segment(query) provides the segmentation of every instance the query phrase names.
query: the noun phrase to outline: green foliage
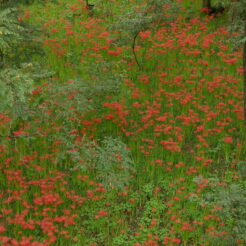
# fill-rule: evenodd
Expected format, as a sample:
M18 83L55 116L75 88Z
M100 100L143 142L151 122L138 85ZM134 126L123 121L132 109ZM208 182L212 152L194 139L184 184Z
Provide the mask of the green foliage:
M17 16L17 9L13 8L6 8L8 9L3 9L0 13L0 62L0 66L1 68L4 64L3 65L4 60L4 56L8 54L14 46L16 46L23 38L23 33L25 32L25 28L22 27L19 22Z
M180 11L180 6L176 1L166 0L151 0L153 1L148 1L146 11L147 15L151 15L153 19L154 23L158 24L164 22L168 23L173 22L174 22L178 15Z
M125 185L129 184L130 172L135 169L133 167L133 162L130 157L130 151L124 143L118 139L114 139L110 137L106 137L101 143L101 145L96 145L91 142L82 145L76 154L76 158L80 158L80 164L75 165L75 167L71 170L78 169L94 171L96 173L96 177L98 181L102 182L104 186L119 189L123 189Z
M148 26L152 23L153 19L153 17L151 16L145 16L147 15L143 12L137 13L135 12L137 11L133 10L128 13L121 16L119 21L109 27L112 30L122 31L127 33L131 36L133 36L142 31L146 30Z
M122 83L124 78L124 74L123 73L119 74L119 73L116 75L113 70L113 66L111 63L107 62L98 62L97 64L92 67L91 65L88 70L88 74L90 74L91 79L90 84L95 92L94 93L98 98L98 94L103 95L110 95L119 94L121 90Z
M214 2L215 6L221 6L229 9L228 13L230 22L228 28L229 32L239 32L239 36L235 37L232 37L231 40L235 48L241 45L245 42L246 42L246 38L244 30L246 18L246 0L233 1L229 0L217 0L215 1Z
M214 186L209 192L205 193L203 200L200 202L209 206L216 206L222 208L218 210L217 214L225 224L225 228L222 230L229 232L229 237L228 234L224 240L220 238L213 239L218 243L217 239L220 240L221 245L235 245L237 240L241 240L244 245L246 242L246 225L245 221L246 213L246 182L241 180L236 182L231 179L227 181L231 183L227 186L217 186L218 181L217 177L212 179L209 179L210 183L214 184Z
M56 120L61 119L65 120L71 116L77 117L73 112L78 112L82 115L92 109L92 102L90 99L93 93L91 88L88 82L84 81L77 81L71 80L66 83L55 83L50 85L46 89L45 93L40 96L37 101L42 100L46 102L44 107L47 109L51 107L56 115Z
M78 117L78 118L93 110L100 110L102 101L105 96L118 94L120 92L121 86L123 80L121 75L116 75L112 72L110 68L110 64L101 64L99 63L88 71L90 75L91 79L81 79L69 80L65 83L57 82L59 83L53 83L49 86L45 92L38 100L38 101L42 100L47 102L45 108L50 108L54 109L57 118L65 120L69 118L70 116L74 118Z
M34 84L34 81L48 77L52 75L52 73L45 71L42 72L44 73L40 73L40 65L33 63L23 63L20 68L10 68L4 69L0 71L0 112L8 112L14 118L21 118L26 119L28 115L29 106L29 96L32 92Z
M121 87L122 79L120 75L115 75L111 70L111 65L107 63L99 63L88 71L90 78L72 80L62 83L60 81L54 82L43 88L43 93L37 96L31 104L36 107L42 104L39 115L43 109L42 117L44 121L56 121L63 126L57 133L50 136L50 140L59 140L63 143L61 152L57 156L57 161L59 170L68 171L74 164L85 171L95 171L98 176L98 180L102 181L107 186L122 187L127 180L128 171L126 167L131 164L127 158L128 154L124 149L124 145L115 140L102 142L103 147L91 147L91 143L88 143L85 135L81 141L76 140L77 134L71 134L71 130L76 129L78 134L81 127L81 119L88 113L99 112L102 108L102 102L107 95L115 95L119 94ZM123 170L116 169L114 159L110 160L104 159L110 156L109 150L115 151L118 149L124 157L123 162L118 164L123 166ZM92 169L93 158L96 158L99 164ZM44 113L48 111L52 111L51 115ZM78 163L82 162L88 163L84 165ZM93 157L94 152L99 154ZM104 162L107 168L103 167ZM102 156L105 151L105 157Z
M109 30L117 31L120 35L120 39L116 42L119 44L125 44L125 37L121 42L122 36L128 35L132 41L132 51L136 62L139 68L142 69L137 58L135 51L135 47L136 39L139 33L151 28L158 28L160 24L164 23L167 24L174 21L177 17L179 11L179 7L176 2L168 0L152 0L138 10L134 9L129 10L118 18L118 21L113 24L109 26Z
M33 81L29 74L20 72L20 69L3 69L5 70L1 71L0 78L0 107L1 111L5 111L12 110L13 112L12 111L13 116L17 116L18 117L22 115L24 109L27 102L27 95L31 93L32 91Z
M16 6L22 4L29 5L35 3L33 2L37 2L41 4L45 4L46 0L0 0L0 6L2 3L3 7L9 8L10 7ZM49 0L49 2L56 3L57 3L57 0Z
M12 118L16 119L19 118L26 119L31 110L29 102L29 97L32 92L34 84L38 80L49 77L54 74L53 73L43 70L39 64L30 62L30 52L26 56L23 47L21 51L22 46L29 46L33 49L38 41L34 39L34 34L36 30L34 26L22 23L18 19L19 10L16 8L5 8L0 11L0 85L0 111L10 114Z
M7 65L19 65L23 62L29 62L31 55L37 54L44 55L41 51L40 43L36 37L41 34L41 30L42 29L27 23L20 22L18 18L18 14L20 14L20 10L16 8L5 8L0 13L0 69Z
M239 171L240 174L242 179L245 180L246 180L246 161L239 161L237 164L239 167L240 168Z
M213 3L216 7L220 6L224 7L228 7L230 5L231 1L229 0L214 0Z
M117 22L110 26L109 29L127 33L132 37L142 31L149 29L151 24L163 22L170 22L174 21L177 15L179 9L177 4L172 1L168 0L152 0L138 11L137 12L135 8L131 10L119 17ZM163 10L163 6L168 6L165 11Z
M114 139L110 137L106 137L102 142L102 147L98 146L95 146L95 158L92 163L96 163L96 170L98 174L99 179L103 179L104 180L113 187L118 187L122 188L128 183L129 179L130 171L133 170L133 162L130 157L130 151L125 144L118 139Z

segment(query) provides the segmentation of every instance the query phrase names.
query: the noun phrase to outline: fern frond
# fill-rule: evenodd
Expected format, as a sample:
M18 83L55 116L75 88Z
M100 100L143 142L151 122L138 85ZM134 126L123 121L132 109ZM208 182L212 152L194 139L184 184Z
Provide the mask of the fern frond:
M0 12L0 51L4 54L6 54L14 45L20 41L25 32L26 31L24 27L22 27L18 20L17 11L17 9L13 8L8 8L1 11Z
M27 113L27 109L29 108L29 97L33 90L34 86L34 82L39 78L49 77L54 74L46 71L42 74L41 68L34 63L25 63L21 64L20 68L11 68L0 70L0 112L7 112L12 115L13 118L19 118L17 117L25 118Z

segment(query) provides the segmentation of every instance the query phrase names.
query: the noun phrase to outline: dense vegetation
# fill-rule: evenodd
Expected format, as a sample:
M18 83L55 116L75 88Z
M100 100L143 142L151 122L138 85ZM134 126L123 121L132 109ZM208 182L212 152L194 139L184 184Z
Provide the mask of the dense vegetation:
M246 22L245 0L233 1L241 7L234 11L228 1L168 0L96 0L92 1L76 0L0 0L0 21L0 245L39 246L43 245L80 246L156 246L161 245L206 246L230 246L246 244L246 137L244 117L244 75L243 44L246 50L245 34L241 24Z

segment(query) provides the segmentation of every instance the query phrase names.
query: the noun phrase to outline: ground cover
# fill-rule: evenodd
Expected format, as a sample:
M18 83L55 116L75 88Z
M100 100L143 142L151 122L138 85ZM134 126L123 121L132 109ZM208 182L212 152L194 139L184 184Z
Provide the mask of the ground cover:
M243 120L242 50L233 50L227 41L231 35L223 25L226 15L219 18L207 17L201 14L199 1L178 1L182 7L174 22L153 24L150 28L140 32L136 40L135 50L141 68L137 64L132 52L132 36L124 32L119 33L111 27L132 10L139 12L146 1L95 1L93 12L87 9L84 1L75 0L69 1L61 0L56 3L35 4L25 7L24 21L42 24L44 34L41 38L46 55L40 62L57 74L36 85L28 103L37 109L28 119L16 122L4 113L0 115L0 128L4 134L15 123L14 137L1 138L1 164L0 215L3 220L0 225L0 239L3 245L86 245L94 246L129 245L215 245L244 245L246 241L244 234L244 221L239 221L246 205L243 190L245 186L245 174L246 136ZM232 190L232 199L221 195Z

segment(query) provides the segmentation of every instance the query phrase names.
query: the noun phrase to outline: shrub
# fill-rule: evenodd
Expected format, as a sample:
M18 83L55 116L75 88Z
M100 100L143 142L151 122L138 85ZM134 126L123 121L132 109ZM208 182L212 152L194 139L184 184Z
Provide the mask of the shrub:
M80 163L76 165L72 170L81 169L87 171L94 171L96 175L96 179L100 182L102 182L104 186L119 189L123 189L125 185L129 184L130 173L134 170L133 166L133 162L130 157L130 151L124 143L120 140L109 137L105 137L105 138L100 145L97 145L92 142L87 142L89 143L83 145L80 150L76 153L77 160L80 159Z
M245 222L246 214L246 181L241 179L226 186L218 186L214 185L220 180L213 178L209 180L210 184L214 184L213 188L209 192L205 193L203 200L199 202L208 206L214 206L222 208L218 210L217 213L224 225L223 231L229 232L222 240L220 237L214 237L215 245L220 245L227 246L236 245L239 240L244 246L246 242L246 220Z

